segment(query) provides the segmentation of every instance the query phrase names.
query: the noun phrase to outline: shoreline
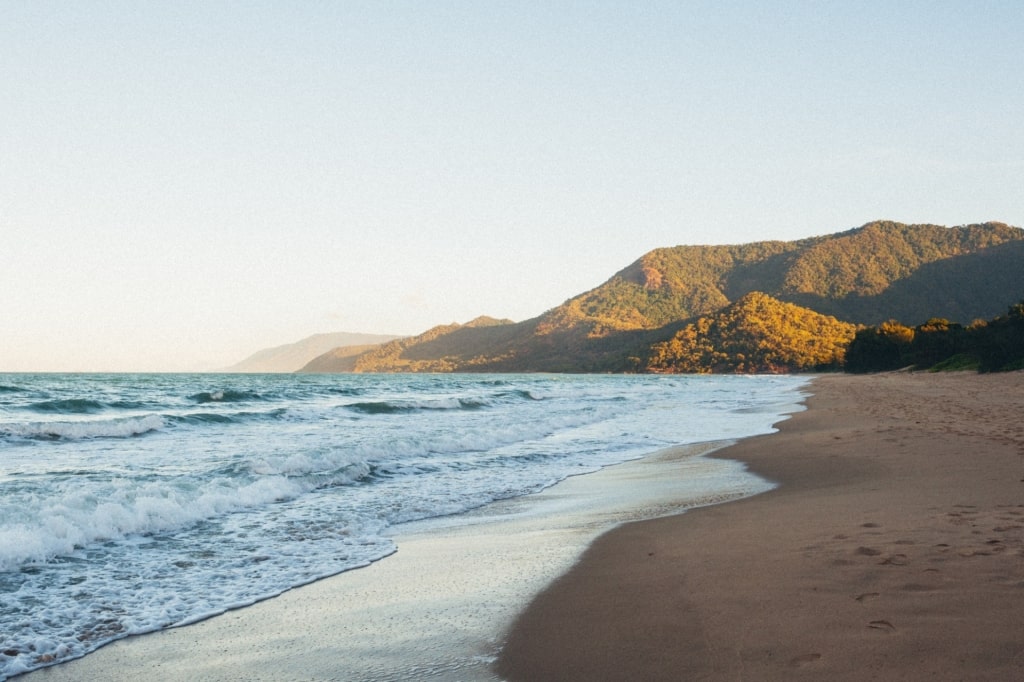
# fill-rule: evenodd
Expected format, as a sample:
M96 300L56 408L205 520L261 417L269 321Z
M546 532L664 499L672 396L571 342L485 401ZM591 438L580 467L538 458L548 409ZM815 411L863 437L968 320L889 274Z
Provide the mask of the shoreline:
M826 375L813 379L806 410L780 423L778 433L743 440L712 455L744 462L751 472L780 485L766 493L665 518L623 525L599 537L572 568L531 601L511 629L495 670L506 680L588 679L702 680L881 679L1003 680L1019 677L1024 669L1024 459L1024 372L992 375L940 374Z
M494 682L500 679L491 668L510 623L535 594L570 569L591 542L608 529L625 522L659 516L759 493L771 486L738 462L707 455L734 442L730 440L679 446L565 480L534 495L496 502L466 514L430 519L395 527L398 552L367 567L344 572L288 591L276 597L187 625L117 640L81 658L13 678L44 681L95 679L132 681L141 677L165 680L395 680L422 679ZM800 395L794 395L793 409L800 409Z

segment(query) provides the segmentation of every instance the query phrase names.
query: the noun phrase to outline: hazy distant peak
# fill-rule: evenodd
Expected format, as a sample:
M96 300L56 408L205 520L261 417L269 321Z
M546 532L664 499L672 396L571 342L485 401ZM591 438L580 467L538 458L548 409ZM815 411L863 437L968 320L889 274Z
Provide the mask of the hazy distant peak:
M297 371L315 358L335 348L342 346L369 346L384 343L401 337L394 335L381 335L345 332L318 333L296 342L266 349L257 352L240 362L225 369L226 372L252 373L289 373Z
M650 251L599 285L534 318L519 323L482 316L463 324L438 325L420 334L372 346L337 348L307 366L305 372L475 372L794 371L837 366L857 324L874 324L890 318L915 321L936 317L958 320L988 319L1024 297L1024 230L994 222L962 226L910 225L880 219L843 232L791 241L759 241L745 244L665 247Z

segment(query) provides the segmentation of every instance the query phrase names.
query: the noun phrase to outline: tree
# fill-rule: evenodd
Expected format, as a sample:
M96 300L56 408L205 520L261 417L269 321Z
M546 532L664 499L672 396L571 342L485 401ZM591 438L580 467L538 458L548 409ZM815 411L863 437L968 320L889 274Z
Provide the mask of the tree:
M846 353L846 371L856 373L861 373L897 370L910 364L910 350L915 334L914 330L894 320L890 320L876 327L868 327L857 331Z

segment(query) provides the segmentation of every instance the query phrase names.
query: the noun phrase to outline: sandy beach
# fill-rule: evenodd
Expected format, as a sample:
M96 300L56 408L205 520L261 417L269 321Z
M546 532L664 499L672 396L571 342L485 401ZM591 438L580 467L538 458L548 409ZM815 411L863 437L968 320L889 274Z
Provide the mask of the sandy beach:
M779 434L749 439L718 453L748 463L753 471L781 485L769 493L672 517L624 525L595 541L579 563L536 598L516 622L496 668L508 680L1011 680L1024 674L1024 372L999 375L905 373L864 376L828 376L815 379L808 410L783 423Z
M667 449L648 457L568 479L535 495L492 504L471 513L403 525L395 537L399 552L362 569L350 571L286 592L280 596L197 623L120 640L82 658L16 678L49 682L93 680L113 681L282 680L396 681L419 680L492 682L499 679L491 667L510 623L535 594L570 568L596 536L623 522L676 513L687 507L723 502L767 489L769 485L738 462L702 456L721 442Z
M698 457L701 447L677 449L566 481L542 493L405 529L397 554L375 564L287 592L282 596L189 626L122 640L81 659L17 678L47 682L58 680L737 680L1009 680L1024 672L1024 374L904 374L816 377L807 409L779 425L781 430ZM714 498L702 497L693 477L716 477L728 492Z

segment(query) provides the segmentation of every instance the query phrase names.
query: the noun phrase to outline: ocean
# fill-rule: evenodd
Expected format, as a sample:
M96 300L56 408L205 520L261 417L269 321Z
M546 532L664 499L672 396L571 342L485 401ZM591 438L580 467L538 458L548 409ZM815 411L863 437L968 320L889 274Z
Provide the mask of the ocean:
M778 376L450 375L25 374L0 374L0 679L82 656L121 637L192 623L322 578L388 558L403 524L465 513L494 501L530 495L564 480L676 445L735 439L766 433L802 399L807 378Z

